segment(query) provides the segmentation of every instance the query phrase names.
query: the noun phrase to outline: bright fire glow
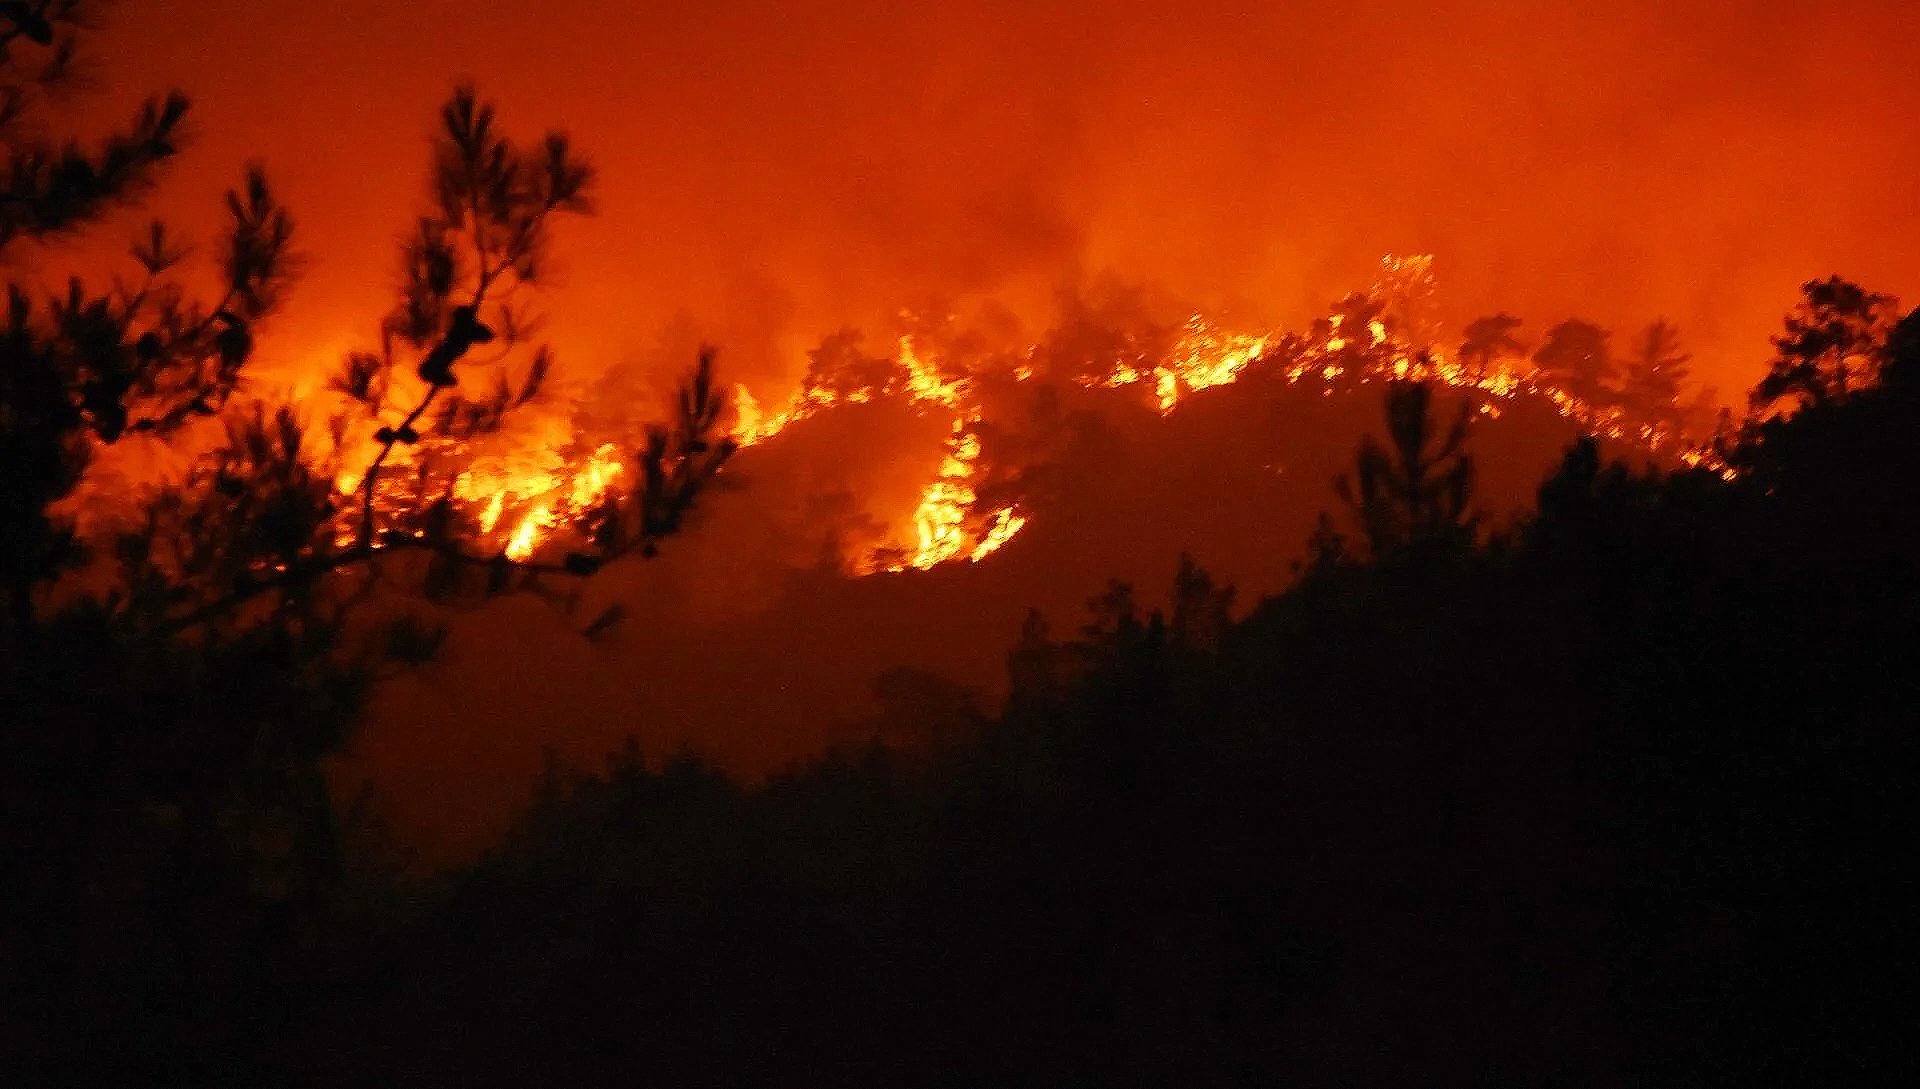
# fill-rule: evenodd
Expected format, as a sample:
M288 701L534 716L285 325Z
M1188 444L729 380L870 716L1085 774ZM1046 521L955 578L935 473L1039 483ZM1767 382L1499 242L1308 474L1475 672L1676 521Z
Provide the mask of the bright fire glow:
M1163 414L1172 413L1193 392L1232 383L1261 363L1285 383L1322 382L1328 395L1343 385L1407 379L1439 383L1475 396L1479 413L1498 418L1505 403L1526 395L1538 398L1595 434L1653 449L1672 449L1684 464L1729 472L1708 449L1688 448L1682 436L1660 427L1627 423L1618 409L1593 406L1552 385L1525 360L1515 357L1470 367L1436 346L1412 343L1389 320L1369 317L1363 337L1343 328L1345 314L1332 314L1310 338L1222 330L1199 314L1188 319L1162 358L1117 359L1105 375L1075 379L1084 385L1116 389L1150 384L1151 403ZM947 371L909 336L902 336L886 377L856 390L808 381L775 412L765 409L744 384L735 387L732 436L742 448L769 441L791 425L842 403L867 403L884 396L903 397L922 410L944 413L951 418L944 457L911 516L913 542L900 558L863 568L898 572L960 561L977 562L1005 546L1029 521L1014 503L982 511L976 482L982 456L976 374ZM573 442L562 433L529 454L476 456L454 482L453 494L483 534L495 538L508 558L526 562L554 533L599 506L624 473L618 446L605 442L583 461L571 462L559 452ZM1378 302L1430 291L1430 258L1386 258ZM1045 362L1037 345L1006 365L1015 382L1033 379ZM344 473L338 483L344 494L354 491L359 477Z
M513 534L504 551L509 558L518 562L524 562L531 556L535 547L540 541L542 530L550 521L550 511L543 506L536 509L525 517Z
M498 532L508 512L517 513L505 534L504 553L517 562L524 562L560 527L598 506L625 470L617 444L603 443L581 463L571 466L555 451L544 447L529 455L479 457L454 480L453 495L456 501L480 507L476 522L483 536Z
M971 482L980 447L978 439L966 431L964 421L956 421L954 433L948 439L948 452L942 463L939 476L927 486L914 518L918 546L907 565L920 569L925 569L960 555L969 545L964 524L977 498Z
M1013 507L1004 507L995 512L992 525L987 533L969 556L970 560L976 562L1000 548L1026 525L1026 517L1017 513Z

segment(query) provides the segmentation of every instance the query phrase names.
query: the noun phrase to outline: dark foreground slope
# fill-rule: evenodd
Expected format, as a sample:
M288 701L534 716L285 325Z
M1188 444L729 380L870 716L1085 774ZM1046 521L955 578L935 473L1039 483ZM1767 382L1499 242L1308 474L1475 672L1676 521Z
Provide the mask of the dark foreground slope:
M396 1066L442 1084L595 1084L636 1077L735 1084L1831 1084L1888 1078L1908 1064L1904 1007L1912 800L1917 528L1893 499L1916 464L1900 436L1918 417L1912 394L1884 391L1752 439L1743 483L1604 468L1591 445L1576 446L1540 492L1539 515L1504 549L1414 548L1360 564L1325 549L1296 587L1227 623L1210 580L1185 570L1165 610L1149 613L1110 593L1077 638L1053 639L1031 625L1008 656L1012 688L1005 714L984 720L951 690L903 684L882 727L913 746L852 749L751 791L696 763L618 755L601 776L552 772L531 816L360 976L340 1076Z
M1298 583L1232 622L1211 579L1184 567L1164 610L1148 612L1119 587L1100 597L1080 633L1053 637L1031 622L1006 654L1010 696L997 716L927 678L895 678L876 730L897 744L852 747L751 789L696 761L649 759L630 747L592 776L552 767L525 819L484 859L429 885L380 876L336 823L321 850L202 836L181 847L97 838L117 827L203 826L193 812L135 820L10 780L9 797L90 816L86 830L33 825L71 869L41 874L8 917L9 1025L33 1030L8 1058L41 1082L495 1085L704 1084L751 1085L1831 1085L1909 1081L1915 672L1920 616L1920 527L1910 503L1920 371L1911 318L1881 387L1748 431L1735 455L1741 479L1608 468L1590 444L1575 445L1539 491L1537 516L1497 547L1420 535L1387 549L1321 538ZM56 714L65 676L9 692L18 706ZM214 697L314 694L270 673ZM293 813L294 781L263 795ZM75 846L124 846L108 859Z
M875 679L896 669L935 674L976 693L980 707L995 708L1006 693L1004 653L1031 607L1069 628L1110 577L1157 587L1188 553L1250 603L1289 584L1320 512L1341 507L1332 487L1364 433L1379 430L1381 384L1329 390L1318 383L1268 383L1253 378L1196 393L1163 418L1134 390L1063 390L1012 416L1002 443L1027 455L991 474L1017 477L1028 524L1005 548L977 564L957 561L926 570L855 577L819 565L830 537L860 520L853 496L891 495L904 516L939 463L947 420L900 402L837 407L741 454L728 490L700 509L687 533L653 560L617 564L584 589L587 597L571 614L524 594L446 617L453 631L439 660L383 686L339 780L351 790L369 780L401 836L438 860L469 858L502 832L552 748L566 764L592 767L631 734L653 753L691 749L733 774L755 779L816 755L877 709ZM1542 398L1521 398L1475 420L1471 440L1479 471L1475 502L1495 527L1533 504L1533 490L1579 431ZM626 619L589 639L578 632L615 601ZM1449 415L1458 401L1444 392L1435 411Z

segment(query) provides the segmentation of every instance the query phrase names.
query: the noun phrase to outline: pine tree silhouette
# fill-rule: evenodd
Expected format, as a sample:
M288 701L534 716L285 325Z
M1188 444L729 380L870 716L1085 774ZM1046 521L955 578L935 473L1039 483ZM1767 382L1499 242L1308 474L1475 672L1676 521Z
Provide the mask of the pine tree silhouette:
M51 100L79 84L84 66L83 46L102 6L92 0L17 0L0 5L0 201L0 254L17 240L68 237L96 223L106 212L137 200L152 189L164 164L179 152L181 123L190 106L185 95L175 92L146 101L127 128L107 136L91 151L75 141L50 139L41 132Z
M1606 404L1611 395L1616 369L1608 346L1609 333L1598 325L1570 318L1549 329L1545 339L1533 355L1534 363L1549 381L1591 405L1600 406Z
M1463 451L1471 419L1471 406L1464 403L1445 435L1436 438L1431 408L1432 390L1425 382L1394 382L1385 399L1390 449L1371 436L1364 439L1356 456L1354 478L1343 475L1336 479L1336 489L1351 509L1375 558L1456 547L1473 541L1478 519L1470 510L1474 480L1473 459Z
M1897 302L1889 296L1873 293L1837 276L1821 281L1810 281L1803 286L1803 298L1786 318L1784 332L1772 339L1776 354L1767 374L1751 393L1750 404L1755 415L1770 412L1786 400L1798 405L1822 406L1839 402L1876 381L1889 335L1898 317Z
M1467 325L1463 332L1463 341L1459 350L1459 357L1462 363L1472 368L1476 376L1483 375L1496 360L1522 356L1525 350L1524 345L1512 333L1522 324L1522 320L1502 312L1495 315L1479 318Z
M1642 420L1658 424L1676 422L1682 414L1678 401L1682 387L1689 374L1687 365L1692 357L1681 350L1678 329L1663 317L1650 325L1636 342L1633 354L1623 362L1620 395L1623 406Z

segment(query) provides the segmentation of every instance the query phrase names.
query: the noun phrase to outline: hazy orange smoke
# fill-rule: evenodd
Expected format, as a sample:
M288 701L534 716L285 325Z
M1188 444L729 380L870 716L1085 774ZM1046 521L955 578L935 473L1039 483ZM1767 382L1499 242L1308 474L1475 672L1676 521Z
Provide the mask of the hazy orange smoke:
M1299 437L1237 418L1223 394L1275 330L1303 330L1334 299L1371 281L1381 253L1435 254L1444 331L1498 309L1525 317L1524 337L1578 315L1627 334L1661 314L1679 323L1699 376L1732 400L1758 377L1767 337L1805 279L1838 273L1911 302L1920 296L1920 223L1910 208L1920 161L1920 82L1911 75L1920 8L1906 0L1790 4L1657 0L1578 6L1551 0L1284 5L943 0L922 4L455 2L182 5L129 0L113 12L86 121L106 125L167 86L193 94L198 138L153 207L205 239L243 162L264 159L315 261L288 309L261 338L262 381L310 391L348 348L369 346L394 288L394 244L424 200L426 132L454 81L471 77L520 134L563 125L600 166L599 217L563 228L543 304L563 405L640 420L704 340L716 343L746 431L767 438L797 409L809 350L834 329L860 328L917 383L908 395L849 407L832 427L792 428L736 474L749 502L716 496L708 542L605 577L585 593L651 600L667 616L586 646L575 617L520 598L475 619L445 666L396 685L369 743L394 777L517 799L545 741L590 761L636 727L672 743L697 734L774 762L862 699L873 672L902 660L983 683L1028 603L1067 611L1108 575L1168 571L1187 534L1211 542L1203 561L1253 591L1273 587L1302 534L1287 518L1328 503L1328 476L1378 410L1370 397ZM979 444L993 390L958 390L928 340L899 341L901 314L964 313L998 343L1031 347L1058 318L1057 305L1109 282L1133 284L1180 328L1183 354L1093 375L1097 394L1166 427L1148 444L1134 416L1095 434L1128 469L1053 523L1012 500ZM504 548L530 556L567 515L628 480L601 436L565 431L475 457L460 487ZM827 526L848 555L893 540L908 574L829 585L808 581L783 534L792 525ZM1224 433L1236 444L1227 480L1218 461L1151 459L1141 451L1202 448ZM1488 462L1513 495L1530 495L1540 464ZM727 645L717 665L686 631ZM485 726L511 714L512 738Z
M475 78L516 126L567 125L604 170L600 218L566 235L549 312L563 367L584 376L612 365L680 365L685 340L706 336L763 401L787 396L815 336L937 297L998 296L1032 324L1055 285L1109 269L1256 325L1296 324L1363 277L1380 252L1434 252L1445 270L1451 322L1505 308L1538 329L1573 314L1625 329L1665 313L1687 333L1703 377L1730 392L1750 384L1764 337L1803 279L1836 272L1908 299L1920 294L1920 226L1908 208L1920 164L1920 87L1909 66L1920 10L1904 0L1742 5L1676 0L1574 6L1540 0L1297 6L989 2L643 5L586 2L173 5L130 0L111 14L93 115L121 117L147 92L176 85L195 95L199 143L166 192L168 210L214 218L219 190L248 158L266 159L319 261L267 349L282 365L300 370L369 334L392 280L392 244L420 196L424 138L433 110L457 77Z

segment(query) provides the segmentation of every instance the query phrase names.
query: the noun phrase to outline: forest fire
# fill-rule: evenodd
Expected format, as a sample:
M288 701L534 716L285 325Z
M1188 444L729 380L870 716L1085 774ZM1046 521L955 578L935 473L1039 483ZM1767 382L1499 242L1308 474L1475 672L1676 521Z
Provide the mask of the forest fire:
M1139 353L1114 359L1103 372L1074 376L1082 387L1142 391L1156 413L1170 415L1196 392L1230 385L1256 372L1290 385L1318 384L1326 391L1407 379L1430 382L1472 397L1479 414L1495 418L1514 400L1527 397L1602 437L1727 473L1700 432L1683 430L1671 415L1636 421L1619 405L1601 407L1570 391L1517 351L1491 352L1446 348L1417 313L1433 290L1431 257L1383 258L1380 281L1369 292L1352 296L1304 333L1223 329L1203 314L1191 315L1153 356ZM859 359L843 373L818 365L775 412L764 408L744 383L732 386L730 435L742 450L767 444L795 425L845 406L897 399L919 412L943 414L949 422L941 458L904 523L908 545L849 561L861 573L925 570L944 563L981 561L1009 543L1029 522L1018 501L983 508L977 486L984 450L977 431L987 411L979 396L982 380L1026 384L1049 372L1040 346L978 362L943 358L902 334L888 359ZM561 531L579 526L605 499L635 479L615 442L590 443L561 427L542 442L512 454L473 454L454 479L451 496L509 559L525 563ZM350 472L339 481L344 494L359 484Z
M516 561L525 561L554 528L584 516L604 499L624 471L617 445L602 442L578 468L566 467L556 453L551 457L552 469L517 473L497 464L484 470L476 465L455 477L453 496L468 504L483 504L477 520L482 534L495 534L509 505L526 511L506 534L505 555Z
M1915 0L1740 5L1691 0L1291 4L940 0L925 4L282 3L0 0L0 965L0 1085L495 1086L1358 1085L1910 1084L1914 669L1920 634L1920 309Z

